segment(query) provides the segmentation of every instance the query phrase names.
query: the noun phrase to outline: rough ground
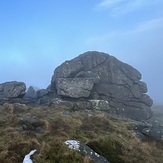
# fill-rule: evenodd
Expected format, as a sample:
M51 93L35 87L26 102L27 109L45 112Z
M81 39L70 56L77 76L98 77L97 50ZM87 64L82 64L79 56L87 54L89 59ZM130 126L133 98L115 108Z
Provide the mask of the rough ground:
M126 120L121 120L103 113L104 112L93 112L84 110L71 112L69 108L55 105L50 107L32 107L16 108L11 107L9 110L0 105L0 163L15 163L22 162L25 155L35 148L37 151L32 157L33 163L92 163L91 159L81 155L75 151L69 149L64 143L67 139L78 140L92 148L95 152L108 159L112 163L162 163L163 159L162 155L163 151L163 142L158 142L150 139L142 140L137 138L133 130L133 124Z

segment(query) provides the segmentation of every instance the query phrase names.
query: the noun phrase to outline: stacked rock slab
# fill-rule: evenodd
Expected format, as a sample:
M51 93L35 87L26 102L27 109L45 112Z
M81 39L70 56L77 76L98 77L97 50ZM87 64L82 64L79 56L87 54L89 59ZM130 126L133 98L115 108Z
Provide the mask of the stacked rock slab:
M147 85L141 81L141 76L140 72L131 66L127 64L120 61L114 57L108 54L100 52L94 51L89 51L69 61L63 63L55 69L54 74L51 81L50 91L55 93L60 96L75 99L90 99L103 100L108 101L110 106L108 112L128 118L139 120L143 119L144 120L150 118L152 114L150 107L153 103L151 99L147 94Z

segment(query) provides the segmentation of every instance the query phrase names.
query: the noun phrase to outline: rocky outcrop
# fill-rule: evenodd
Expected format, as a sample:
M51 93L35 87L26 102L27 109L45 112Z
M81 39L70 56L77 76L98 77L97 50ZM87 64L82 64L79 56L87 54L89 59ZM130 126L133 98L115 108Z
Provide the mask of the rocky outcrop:
M79 99L83 98L92 100L91 99L108 101L110 107L109 108L108 112L128 118L139 120L144 119L144 120L150 118L152 115L152 111L149 109L153 102L147 94L147 85L141 81L141 73L131 66L127 64L120 61L114 57L108 54L100 52L93 51L84 53L73 59L65 62L56 68L52 77L51 84L48 91L55 93L60 96L64 98Z
M0 101L13 99L16 98L20 98L24 96L25 95L26 87L25 83L21 82L13 81L11 82L7 82L0 84Z
M14 81L0 84L0 104L8 103L20 103L34 105L50 105L55 103L55 98L58 98L69 101L75 110L78 109L91 109L89 110L100 108L99 110L104 110L112 114L126 118L138 120L144 120L148 119L152 116L152 112L150 108L153 103L151 99L147 94L147 85L141 79L141 73L131 66L127 64L120 61L114 57L102 52L91 51L80 55L72 60L65 62L56 68L52 77L51 84L47 89L43 89L35 91L33 87L29 87L28 91L25 93L26 85L22 82L18 82ZM95 105L99 105L98 107Z

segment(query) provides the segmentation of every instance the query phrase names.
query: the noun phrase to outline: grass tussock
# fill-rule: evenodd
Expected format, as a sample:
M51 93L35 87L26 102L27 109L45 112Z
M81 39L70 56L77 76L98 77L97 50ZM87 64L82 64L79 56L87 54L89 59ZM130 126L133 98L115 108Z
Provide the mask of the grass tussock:
M89 158L69 149L64 143L67 139L76 139L88 145L95 151L108 159L112 163L162 163L163 159L162 155L163 151L163 142L159 142L151 140L142 141L136 137L132 129L132 123L112 117L103 113L99 113L82 111L71 112L68 108L54 106L48 107L36 107L34 108L30 107L25 109L21 112L6 112L1 105L0 110L0 163L15 163L22 162L24 156L32 150L36 148L37 152L32 157L33 163L89 163L93 162ZM37 119L42 128L41 132L27 130L23 130L20 121L23 118L30 118Z

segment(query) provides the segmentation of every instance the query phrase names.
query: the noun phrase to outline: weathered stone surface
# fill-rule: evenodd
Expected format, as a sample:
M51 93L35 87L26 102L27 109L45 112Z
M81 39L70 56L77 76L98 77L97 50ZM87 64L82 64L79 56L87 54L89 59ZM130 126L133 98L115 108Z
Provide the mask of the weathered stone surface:
M66 96L74 98L87 97L89 97L90 93L90 92L92 89L94 84L94 80L90 78L58 78L56 85L57 90L57 94L60 95Z
M109 161L105 158L102 156L98 154L89 147L83 143L79 141L73 140L68 140L64 142L67 146L68 145L69 148L74 150L85 156L86 156L90 157L93 161L95 163L109 163Z
M84 100L82 101L70 102L72 103L74 107L72 108L75 110L92 110L93 108L92 107L92 103L89 101Z
M107 111L109 111L109 102L107 101L102 100L98 100L94 99L95 100L90 100L90 101L92 105L93 110Z
M36 103L37 106L41 105L50 106L52 103L52 99L46 96L45 97L39 98Z
M72 60L65 62L56 68L53 75L49 89L50 92L56 92L57 95L61 95L63 97L92 99L108 101L110 106L110 112L120 115L124 117L136 119L147 119L151 117L152 113L150 107L153 103L152 99L147 95L147 84L141 81L141 73L131 66L118 60L118 59L105 53L95 51L91 51L80 55Z
M147 93L147 85L143 82L139 81L141 82L135 83L133 84L131 88L130 87L131 92L135 98L141 98L143 94L143 93Z
M163 140L163 126L162 126L157 122L159 121L154 121L156 122L149 122L151 123L143 122L135 122L135 126L134 129L138 136L138 137L142 139L149 138L156 140Z
M24 96L26 90L26 86L25 83L21 82L13 81L11 82L7 82L0 84L0 99L5 99L18 98Z
M38 99L41 98L47 94L48 94L48 90L46 89L41 89L36 91L37 97Z
M54 99L47 98L49 97L45 98L45 97L38 100L39 104L37 105L51 105L56 106L62 108L67 108L75 111L76 110L84 110L101 111L105 111L109 112L110 108L109 106L109 102L108 101L100 100L77 100L79 99L72 100L68 99L70 100L64 100L60 98L52 98ZM48 100L50 99L50 101Z
M99 111L103 111L110 112L109 102L108 101L100 100L85 100L81 101L70 102L68 103L74 104L72 105L74 110L86 110Z
M36 99L37 97L36 90L31 86L30 86L27 91L24 97L25 98L31 98L34 99L32 98Z

